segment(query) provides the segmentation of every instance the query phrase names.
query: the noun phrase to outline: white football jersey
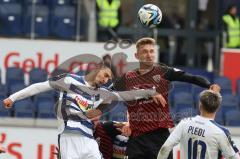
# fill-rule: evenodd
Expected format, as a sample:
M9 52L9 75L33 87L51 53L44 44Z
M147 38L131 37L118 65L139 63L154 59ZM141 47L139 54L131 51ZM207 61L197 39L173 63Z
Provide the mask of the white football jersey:
M238 150L236 146L232 140L230 135L229 130L218 124L214 120L200 116L190 118L184 119L181 121L170 135L166 142L164 144L158 156L158 159L163 159L167 158L168 154L176 144L180 143L180 149L181 159L217 159L220 151L224 156L225 158L229 159L240 159L239 154L237 154Z

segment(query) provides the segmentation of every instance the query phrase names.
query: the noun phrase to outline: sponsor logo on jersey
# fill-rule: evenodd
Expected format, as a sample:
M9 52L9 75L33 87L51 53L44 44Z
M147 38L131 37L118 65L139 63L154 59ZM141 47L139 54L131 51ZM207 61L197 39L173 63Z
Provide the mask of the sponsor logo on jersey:
M75 99L80 109L81 107L82 110L86 110L90 109L89 106L88 102L86 101L88 100L84 100L77 96L76 95Z

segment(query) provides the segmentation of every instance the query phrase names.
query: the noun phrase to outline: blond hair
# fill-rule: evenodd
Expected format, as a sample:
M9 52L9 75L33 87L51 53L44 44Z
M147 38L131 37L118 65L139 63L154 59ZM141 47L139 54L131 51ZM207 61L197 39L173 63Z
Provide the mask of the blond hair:
M139 39L136 43L136 47L137 51L141 46L148 44L155 45L156 43L154 39L153 38L146 37Z

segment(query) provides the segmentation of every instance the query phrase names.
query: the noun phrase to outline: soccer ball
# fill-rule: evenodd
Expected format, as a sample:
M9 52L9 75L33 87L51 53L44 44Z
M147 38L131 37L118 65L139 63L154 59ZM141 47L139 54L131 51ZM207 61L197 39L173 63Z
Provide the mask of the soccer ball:
M139 9L138 13L138 17L141 23L145 26L150 27L148 28L153 28L159 25L162 19L162 13L160 9L155 5L151 4L148 4L144 5Z

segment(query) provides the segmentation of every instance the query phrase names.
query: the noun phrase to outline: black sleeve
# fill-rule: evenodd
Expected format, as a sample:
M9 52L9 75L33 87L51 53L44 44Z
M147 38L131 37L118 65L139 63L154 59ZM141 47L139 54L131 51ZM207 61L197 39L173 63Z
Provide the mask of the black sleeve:
M121 132L117 130L114 126L114 122L110 121L105 121L107 122L103 122L102 125L105 131L108 135L108 136L112 138L112 140L114 140L116 136L121 134Z
M113 88L112 89L116 91L125 91L126 90L125 79L125 75L124 75L120 77L115 80L113 84Z
M200 87L209 88L211 84L210 83L207 79L201 76L196 75L192 75L184 72L184 71L178 69L172 68L169 67L165 74L165 79L169 80L170 81L178 81L190 83L200 86Z

